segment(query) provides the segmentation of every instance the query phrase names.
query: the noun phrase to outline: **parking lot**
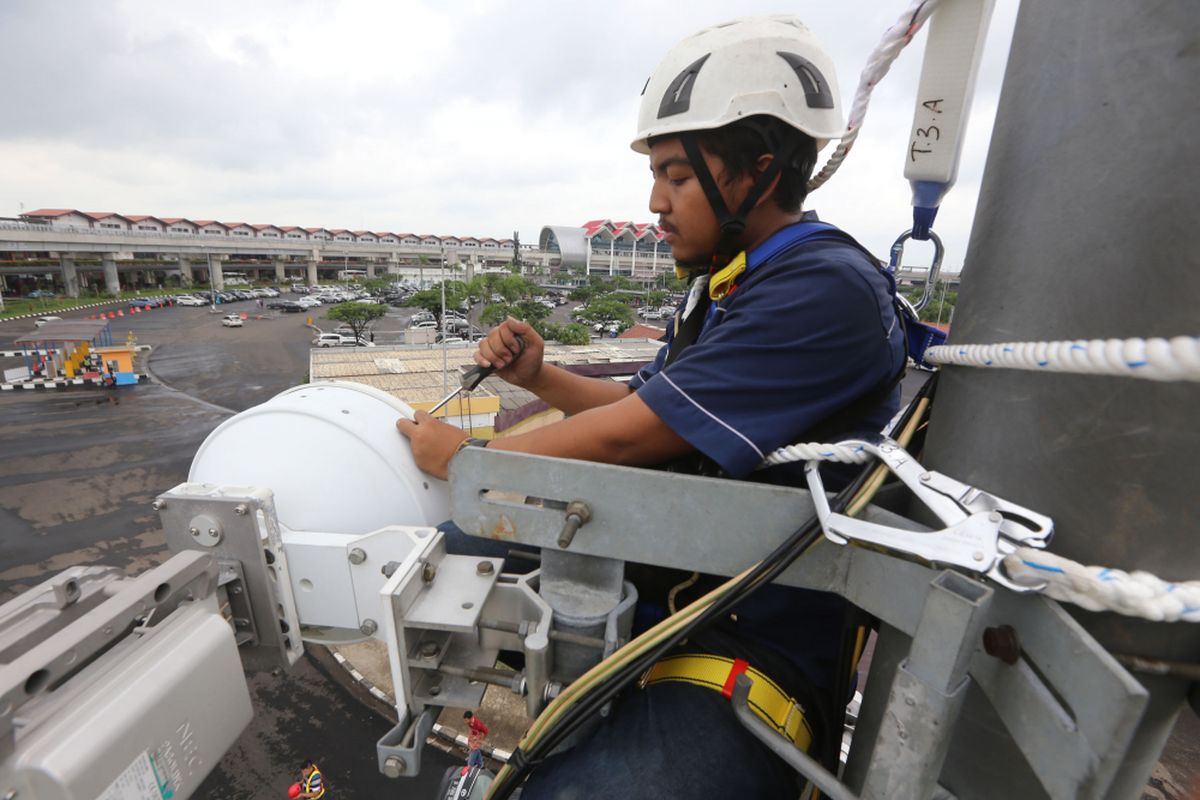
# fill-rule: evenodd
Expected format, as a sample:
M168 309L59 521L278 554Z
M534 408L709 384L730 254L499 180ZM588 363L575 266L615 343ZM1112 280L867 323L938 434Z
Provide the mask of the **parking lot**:
M0 393L0 604L71 565L112 565L134 575L166 559L165 539L150 504L156 495L184 481L193 455L207 434L233 412L253 406L304 379L313 331L306 326L307 315L288 314L257 319L258 309L253 302L241 302L210 315L208 308L165 308L112 320L114 338L123 339L129 331L152 348L147 366L155 381L117 389L81 388ZM246 800L285 795L303 757L318 759L337 798L431 797L443 768L455 759L430 748L421 779L395 782L377 772L374 743L391 726L377 702L346 680L345 672L315 647L287 678L261 673L248 676L256 717L195 797L207 800ZM412 310L390 308L376 335L392 341L399 336ZM10 349L13 339L33 329L33 320L0 322L0 349ZM241 329L220 326L221 315L244 310L249 318ZM314 311L314 323L328 330L333 326ZM94 311L60 313L66 319L85 317Z

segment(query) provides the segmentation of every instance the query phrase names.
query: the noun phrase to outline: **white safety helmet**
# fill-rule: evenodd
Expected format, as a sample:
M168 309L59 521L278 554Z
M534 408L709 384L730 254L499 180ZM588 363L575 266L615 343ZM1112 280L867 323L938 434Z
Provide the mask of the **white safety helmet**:
M846 132L834 64L800 19L787 14L738 19L703 30L674 46L644 86L640 105L637 137L630 146L639 153L649 154L648 138L690 131L715 129L754 115L770 115L816 139L819 147Z

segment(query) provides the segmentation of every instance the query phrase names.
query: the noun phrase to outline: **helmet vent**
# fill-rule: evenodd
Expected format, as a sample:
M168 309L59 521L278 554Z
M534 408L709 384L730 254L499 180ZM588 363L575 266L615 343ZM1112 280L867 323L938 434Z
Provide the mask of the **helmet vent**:
M701 67L712 54L706 54L686 68L677 76L671 82L666 89L656 116L660 119L688 111L690 107L690 100L696 77Z
M830 109L834 107L833 97L830 91L828 82L819 69L808 60L797 54L780 51L776 53L785 60L795 73L800 81L805 93L806 102L809 108Z

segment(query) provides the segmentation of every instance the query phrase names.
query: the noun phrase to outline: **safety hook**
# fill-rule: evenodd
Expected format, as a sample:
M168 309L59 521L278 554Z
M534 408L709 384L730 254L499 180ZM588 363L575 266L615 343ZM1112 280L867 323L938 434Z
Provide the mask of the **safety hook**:
M944 255L944 246L936 232L930 231L928 237L934 244L934 256L926 278L921 298L912 306L917 313L926 306L931 299L935 285L939 275ZM913 229L910 228L899 236L891 247L888 271L898 279L905 242L913 237Z

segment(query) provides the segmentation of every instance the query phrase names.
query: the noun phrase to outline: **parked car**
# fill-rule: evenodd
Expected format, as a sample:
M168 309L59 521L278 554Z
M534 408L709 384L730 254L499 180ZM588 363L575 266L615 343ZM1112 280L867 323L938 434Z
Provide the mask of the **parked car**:
M409 327L411 329L437 329L437 322L433 320L423 320L423 321L411 323Z
M36 299L43 298L51 298L55 297L55 293L51 291L38 289L30 292L25 296L28 298Z
M278 305L279 309L285 313L299 313L305 310L306 307L297 301L287 300L274 305Z
M39 328L51 322L61 321L63 317L50 315L52 316L44 316L37 319L34 324Z
M227 314L221 319L221 324L226 327L243 327L243 321L239 314Z
M206 301L198 297L187 295L176 298L176 304L180 306L199 307L207 305Z
M306 309L322 305L321 301L315 297L307 295L294 302L298 303L301 307Z
M313 340L313 345L317 347L358 346L374 346L374 344L365 339L336 333L322 333Z

